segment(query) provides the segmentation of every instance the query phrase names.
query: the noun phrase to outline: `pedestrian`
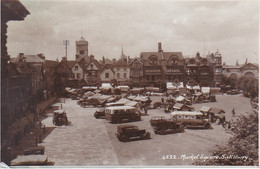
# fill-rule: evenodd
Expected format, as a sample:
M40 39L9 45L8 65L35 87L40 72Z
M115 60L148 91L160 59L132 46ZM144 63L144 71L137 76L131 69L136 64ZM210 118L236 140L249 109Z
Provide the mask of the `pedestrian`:
M232 113L233 118L235 115L235 110L233 106Z
M161 101L163 104L164 102L164 98L162 96Z
M145 115L147 115L147 107L146 106L144 107Z

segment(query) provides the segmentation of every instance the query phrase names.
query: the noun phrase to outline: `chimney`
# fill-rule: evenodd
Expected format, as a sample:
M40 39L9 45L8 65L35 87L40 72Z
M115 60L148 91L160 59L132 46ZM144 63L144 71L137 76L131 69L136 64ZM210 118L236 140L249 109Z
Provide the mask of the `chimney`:
M162 49L162 45L160 41L158 44L158 52L162 52L163 50Z
M24 58L24 53L19 53L18 58L18 60L19 62L23 60Z
M91 60L94 60L94 55L91 54L90 57Z
M44 60L45 60L45 56L41 53L42 54L37 54L37 56Z

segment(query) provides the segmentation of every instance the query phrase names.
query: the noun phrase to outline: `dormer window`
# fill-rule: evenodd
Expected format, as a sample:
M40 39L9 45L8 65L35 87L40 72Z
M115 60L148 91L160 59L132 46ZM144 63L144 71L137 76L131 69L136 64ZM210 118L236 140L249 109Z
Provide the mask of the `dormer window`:
M75 66L74 70L77 71L78 71L78 66Z
M153 56L155 55L149 57L149 63L153 65L157 64L157 56Z
M175 55L174 55L170 57L169 62L174 65L174 64L178 64L178 57Z

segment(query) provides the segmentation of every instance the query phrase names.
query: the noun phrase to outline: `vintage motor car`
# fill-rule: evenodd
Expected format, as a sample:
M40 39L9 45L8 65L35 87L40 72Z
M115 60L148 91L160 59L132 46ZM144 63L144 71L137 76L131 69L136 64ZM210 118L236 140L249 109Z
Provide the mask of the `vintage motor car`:
M209 121L203 114L204 113L193 111L175 111L171 113L172 117L172 119L178 123L184 124L183 125L187 128L201 128L210 129L211 127L211 125Z
M138 126L130 124L126 124L128 125L118 125L117 127L117 131L116 135L119 140L119 141L126 142L133 140L144 139L150 139L151 137L151 133L146 131L145 129L138 129Z
M58 109L60 110L55 110L54 113L53 120L53 124L57 126L68 125L69 125L69 124L66 114L64 110Z
M94 114L94 117L98 119L99 118L105 118L105 109L103 108L98 109Z
M138 112L135 107L129 106L113 106L111 107L107 107L105 110L105 119L111 121L113 123L120 123L126 121L140 121L141 119L141 114L139 113Z
M185 130L185 126L181 123L179 123L172 119L165 119L165 117L161 116L155 116L151 118L150 123L154 130L155 134L160 134L162 135L170 133L184 132Z

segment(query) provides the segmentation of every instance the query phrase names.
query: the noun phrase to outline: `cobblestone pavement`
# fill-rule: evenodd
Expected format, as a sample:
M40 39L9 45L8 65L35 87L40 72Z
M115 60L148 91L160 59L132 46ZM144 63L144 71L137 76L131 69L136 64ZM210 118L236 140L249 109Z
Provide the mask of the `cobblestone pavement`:
M55 128L53 132L45 139L41 145L45 146L45 154L51 159L55 161L55 165L60 166L72 165L75 166L79 165L83 166L100 165L118 165L118 160L113 148L103 121L98 120L94 118L93 113L97 108L82 108L76 104L76 100L67 99L65 104L63 103L62 107L66 112L69 120L72 124L69 126L62 126ZM42 123L49 127L53 126L52 121L52 117L48 117L48 118L42 121Z
M170 114L166 114L162 108L148 110L148 116L142 116L142 121L134 122L130 124L136 124L141 129L145 129L152 134L152 139L146 140L135 141L124 143L120 142L115 135L118 124L112 124L104 119L95 119L93 115L97 108L82 108L76 104L76 100L67 99L63 107L66 111L68 115L68 120L72 122L72 126L64 126L55 128L53 132L45 139L43 144L46 150L46 154L55 161L55 165L63 166L66 165L80 166L101 165L118 165L141 166L189 165L193 165L196 159L192 159L192 156L210 156L212 151L217 148L216 145L222 145L226 144L231 135L230 132L223 128L221 125L213 124L213 129L207 130L202 130L186 129L184 133L180 133L164 135L160 135L154 134L153 130L149 122L152 116L161 116L170 117ZM231 113L232 107L236 108L237 114L243 114L251 110L249 99L240 95L234 96L217 95L218 102L198 104L194 104L195 109L198 110L204 105L222 108L226 113L227 121L238 117L232 117ZM51 117L50 117L41 122L47 126L53 126ZM166 155L175 155L178 159L162 159Z

